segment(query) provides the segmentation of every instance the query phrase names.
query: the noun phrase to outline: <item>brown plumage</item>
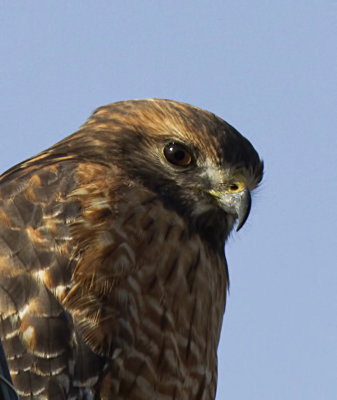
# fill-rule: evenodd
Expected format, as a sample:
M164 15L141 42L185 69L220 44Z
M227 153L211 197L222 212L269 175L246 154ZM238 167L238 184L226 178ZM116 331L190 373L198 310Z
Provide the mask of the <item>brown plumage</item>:
M22 399L210 400L215 398L217 375L217 348L225 305L228 276L224 250L225 241L237 217L242 226L250 210L250 193L261 180L263 165L252 145L232 127L215 115L192 106L172 101L155 99L120 102L99 108L78 131L37 156L12 168L0 177L0 333L13 381Z

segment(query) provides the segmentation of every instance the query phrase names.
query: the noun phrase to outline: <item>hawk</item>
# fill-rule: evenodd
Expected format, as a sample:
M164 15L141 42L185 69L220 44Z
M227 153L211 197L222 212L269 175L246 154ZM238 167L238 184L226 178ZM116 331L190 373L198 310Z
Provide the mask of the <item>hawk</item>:
M119 102L98 108L79 130L40 154L8 170L0 177L0 334L13 383L21 399L152 400L209 400L215 398L217 378L217 349L229 282L223 245L237 219L237 230L243 225L250 211L251 201L250 193L262 179L263 163L249 141L223 120L211 113L187 104L161 99L147 99Z

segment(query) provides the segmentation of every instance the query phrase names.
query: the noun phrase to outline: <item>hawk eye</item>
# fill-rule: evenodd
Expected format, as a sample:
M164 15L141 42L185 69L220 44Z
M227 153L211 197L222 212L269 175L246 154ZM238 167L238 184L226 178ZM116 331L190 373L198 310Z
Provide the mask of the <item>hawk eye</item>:
M175 165L185 167L191 164L192 160L192 156L188 150L181 144L177 143L170 143L164 147L163 152L166 159L171 163Z

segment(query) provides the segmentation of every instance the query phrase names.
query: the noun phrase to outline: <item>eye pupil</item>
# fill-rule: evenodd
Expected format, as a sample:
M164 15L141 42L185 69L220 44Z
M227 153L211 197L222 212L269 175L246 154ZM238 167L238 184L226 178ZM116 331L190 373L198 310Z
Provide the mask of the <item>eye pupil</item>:
M230 187L231 190L234 191L238 190L239 188L237 184L232 184Z
M171 163L178 166L188 166L192 161L192 157L188 150L182 145L178 143L171 143L167 145L166 145L163 151L165 158Z
M176 152L175 151L174 156L177 161L181 161L182 160L186 157L186 153L183 151L181 150Z

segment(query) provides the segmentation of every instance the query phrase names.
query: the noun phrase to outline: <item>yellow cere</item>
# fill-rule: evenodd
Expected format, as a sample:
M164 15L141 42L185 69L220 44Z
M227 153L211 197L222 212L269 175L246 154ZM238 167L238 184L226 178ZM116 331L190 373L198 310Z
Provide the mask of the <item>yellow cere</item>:
M245 189L246 187L246 183L243 181L231 181L233 182L229 183L223 191L211 190L208 193L217 198L223 197L222 196L226 193L239 193Z
M230 193L236 193L240 192L245 189L245 183L242 181L234 181L228 185L227 191Z

